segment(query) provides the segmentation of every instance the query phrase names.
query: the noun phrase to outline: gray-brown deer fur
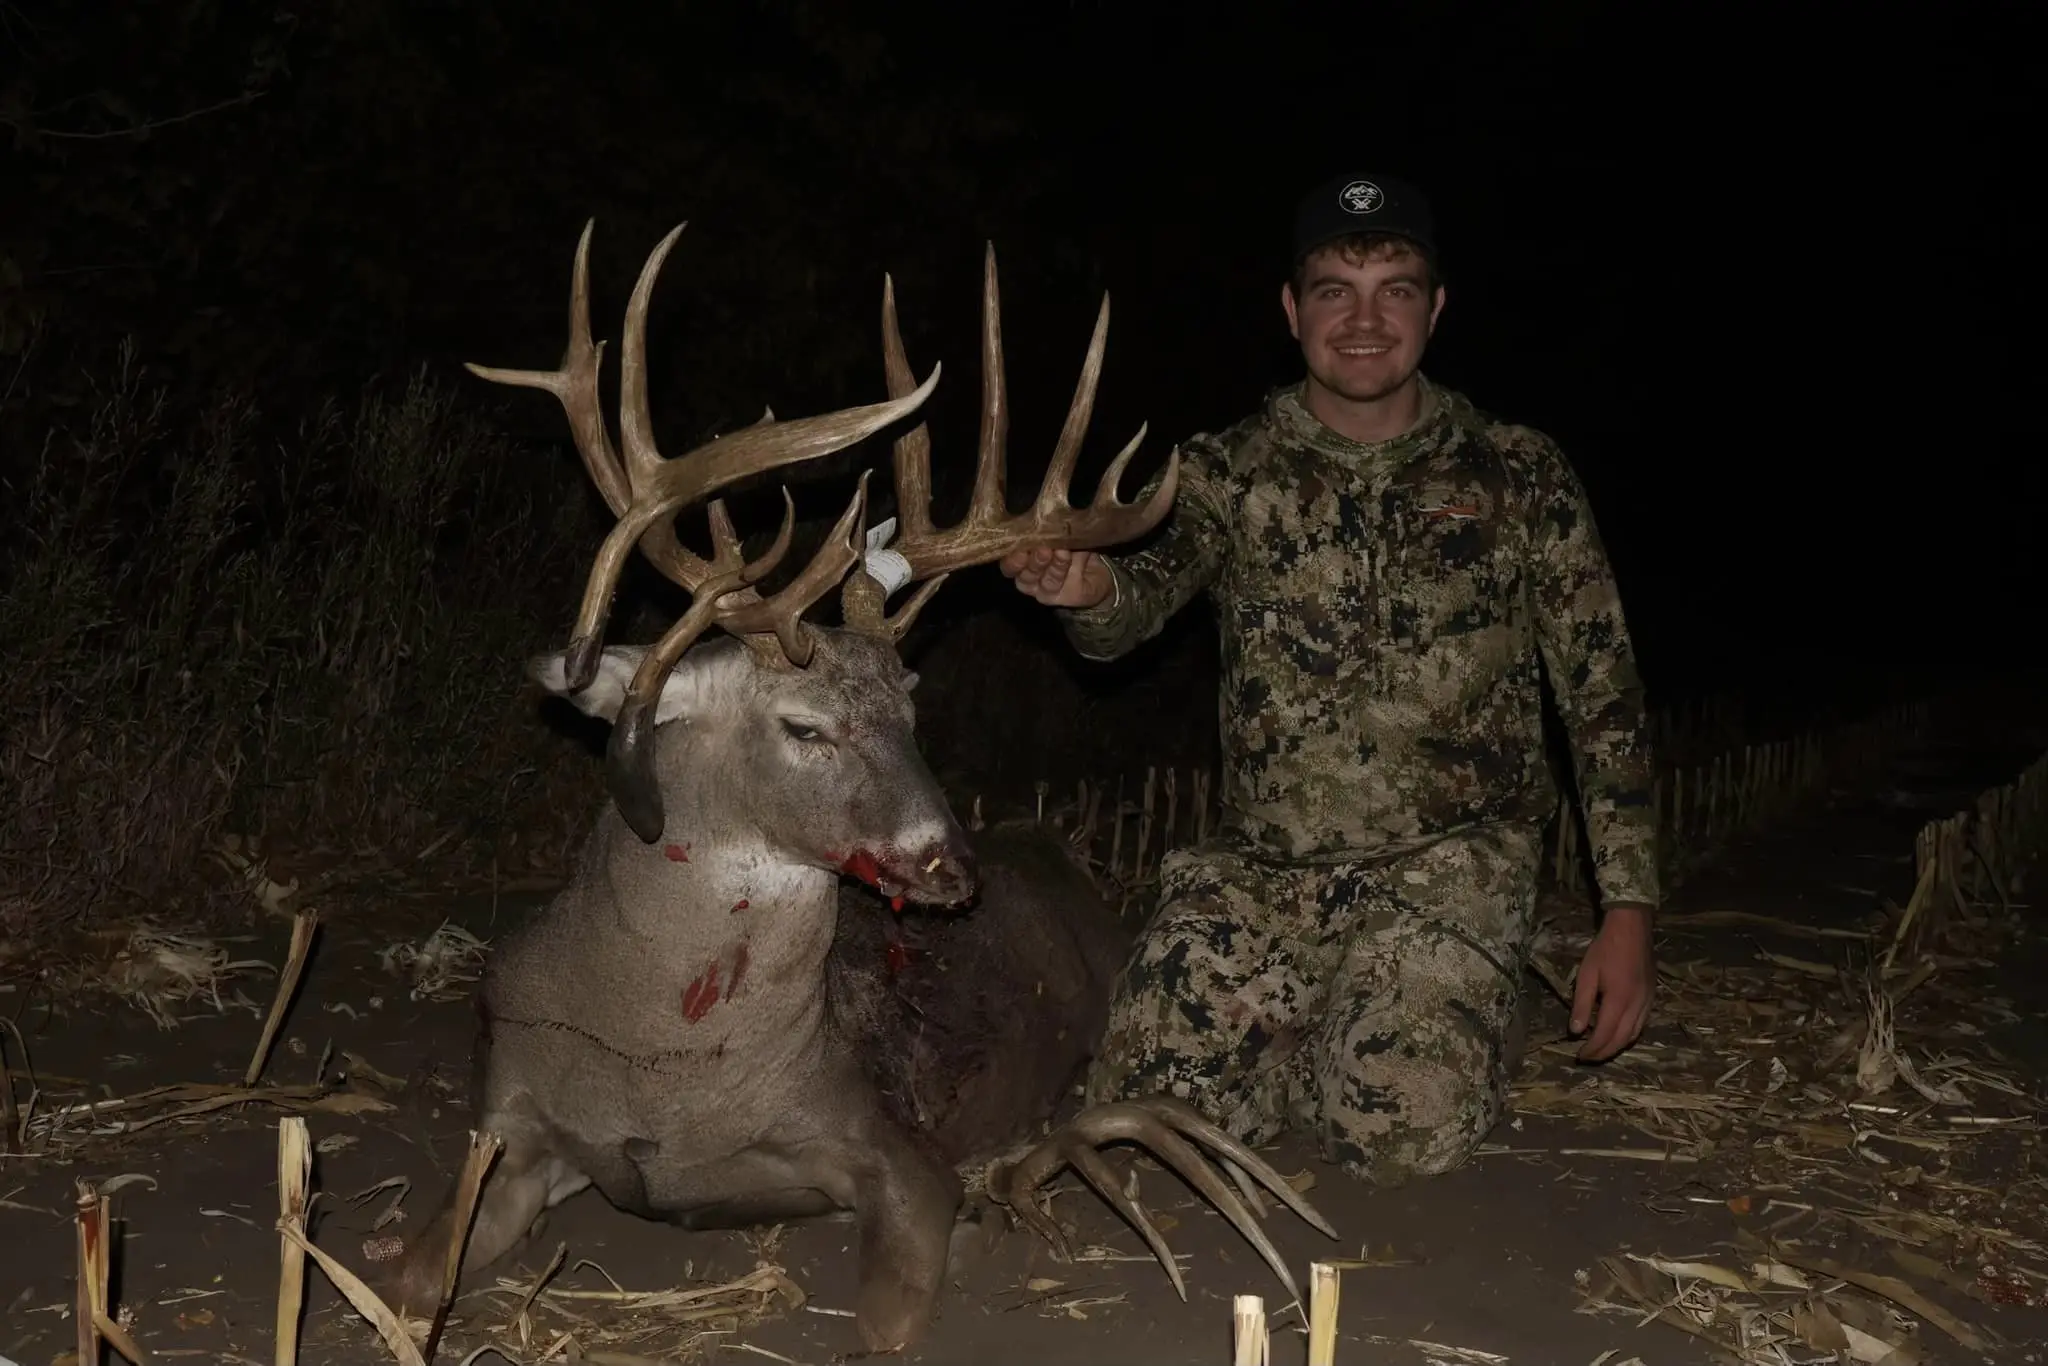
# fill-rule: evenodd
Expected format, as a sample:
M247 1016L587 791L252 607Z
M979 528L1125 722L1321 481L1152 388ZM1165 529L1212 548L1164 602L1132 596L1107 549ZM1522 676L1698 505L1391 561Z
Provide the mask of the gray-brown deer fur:
M1291 1287L1293 1279L1244 1204L1185 1138L1220 1153L1248 1198L1248 1172L1323 1231L1335 1234L1272 1169L1185 1106L1162 1097L1092 1108L1033 1145L1097 1041L1127 933L1055 836L1032 830L963 831L916 743L912 675L895 650L917 609L944 574L1034 542L1083 548L1126 540L1158 523L1173 493L1175 465L1142 509L1113 497L1128 446L1085 511L1066 507L1064 492L1099 370L1105 310L1045 488L1031 511L1010 517L1001 500L1003 405L992 254L985 270L985 432L975 506L961 526L937 532L925 516L922 429L896 442L901 556L926 589L891 617L879 584L857 568L845 582L847 628L824 630L796 618L857 559L865 485L809 568L770 600L750 588L781 548L745 570L721 506L711 508L716 554L709 562L647 540L640 529L741 474L843 446L922 400L903 359L890 299L883 309L891 404L746 430L735 445L663 461L647 433L642 347L647 293L673 232L650 258L629 311L623 353L624 463L595 413L597 356L587 325L587 229L575 266L571 349L558 372L478 372L558 394L587 465L622 519L587 588L576 644L530 666L539 684L630 735L613 753L613 788L566 889L495 948L478 995L475 1124L504 1144L482 1190L462 1265L483 1268L516 1247L543 1210L591 1185L619 1209L693 1228L727 1228L844 1213L859 1225L858 1336L869 1349L901 1349L925 1329L944 1281L968 1173L986 1175L988 1195L1057 1243L1061 1234L1034 1202L1035 1186L1069 1164L1141 1230L1184 1295L1179 1272L1156 1230L1092 1148L1129 1139L1148 1145L1223 1211ZM656 565L701 600L656 656L643 646L594 650L630 535ZM398 1309L431 1318L440 1309L452 1220L444 1207L383 1278ZM714 621L730 635L689 644Z

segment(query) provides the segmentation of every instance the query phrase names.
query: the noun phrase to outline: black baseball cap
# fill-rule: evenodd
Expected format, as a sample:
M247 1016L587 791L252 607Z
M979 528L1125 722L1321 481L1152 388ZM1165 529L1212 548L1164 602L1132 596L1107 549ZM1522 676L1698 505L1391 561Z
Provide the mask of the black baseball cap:
M1294 229L1294 258L1297 263L1317 248L1334 239L1360 232L1385 232L1413 240L1425 258L1436 259L1435 230L1429 202L1417 188L1399 179L1375 174L1345 174L1331 178L1305 196L1297 207Z

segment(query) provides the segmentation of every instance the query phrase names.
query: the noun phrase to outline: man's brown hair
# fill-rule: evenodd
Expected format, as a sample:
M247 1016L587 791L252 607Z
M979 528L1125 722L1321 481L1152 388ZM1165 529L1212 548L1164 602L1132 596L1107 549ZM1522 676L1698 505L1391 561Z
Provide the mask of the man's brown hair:
M1306 287L1308 261L1315 255L1325 251L1336 251L1348 264L1361 265L1368 261L1414 254L1422 263L1426 290L1432 297L1443 285L1442 275L1433 256L1411 239L1399 234L1376 231L1362 231L1329 240L1318 245L1314 251L1295 262L1292 279L1294 297L1299 300Z

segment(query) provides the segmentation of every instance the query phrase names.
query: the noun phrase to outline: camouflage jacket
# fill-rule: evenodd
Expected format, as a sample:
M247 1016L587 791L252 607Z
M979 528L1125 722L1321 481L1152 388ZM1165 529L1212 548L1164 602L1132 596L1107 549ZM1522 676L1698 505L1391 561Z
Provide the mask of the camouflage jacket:
M1491 420L1459 394L1425 382L1425 414L1411 433L1381 444L1357 444L1327 428L1303 407L1300 385L1273 393L1261 411L1220 434L1199 436L1182 447L1182 486L1166 529L1138 553L1107 558L1116 590L1100 607L1059 613L1071 643L1088 658L1114 659L1157 634L1170 616L1207 588L1221 619L1224 832L1275 860L1327 862L1395 856L1477 823L1544 819L1558 801L1543 738L1541 676L1546 667L1572 749L1602 900L1658 902L1653 773L1639 676L1617 588L1580 482L1555 444L1538 431Z

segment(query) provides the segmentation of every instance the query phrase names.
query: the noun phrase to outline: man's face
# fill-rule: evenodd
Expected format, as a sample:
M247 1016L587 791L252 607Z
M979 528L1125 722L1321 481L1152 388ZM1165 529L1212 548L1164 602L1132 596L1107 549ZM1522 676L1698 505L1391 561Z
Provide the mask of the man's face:
M1303 289L1297 300L1292 282L1283 285L1283 305L1313 381L1341 398L1359 403L1380 399L1399 389L1416 372L1444 301L1444 290L1429 291L1427 265L1413 249L1397 246L1375 250L1368 259L1350 258L1333 246L1311 255L1303 272Z

